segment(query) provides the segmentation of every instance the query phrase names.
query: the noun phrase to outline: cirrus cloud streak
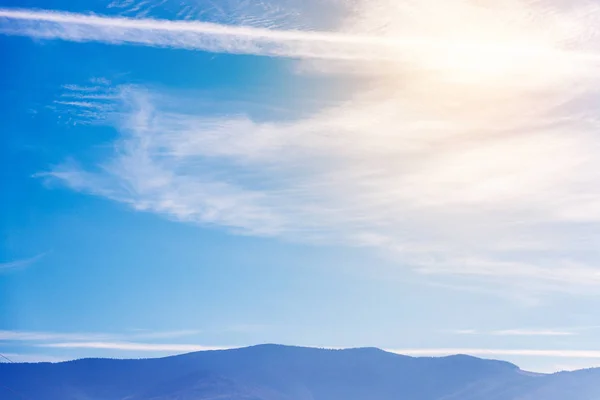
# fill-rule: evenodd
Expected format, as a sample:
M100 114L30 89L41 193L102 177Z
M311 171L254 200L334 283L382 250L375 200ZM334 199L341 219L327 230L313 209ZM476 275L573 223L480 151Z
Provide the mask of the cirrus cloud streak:
M330 73L332 67L349 80L349 88L360 78L360 89L349 89L345 101L290 120L258 120L244 113L208 114L185 112L187 100L137 86L111 87L98 106L79 89L76 102L62 99L62 105L86 115L107 114L120 135L114 144L114 152L94 165L62 164L40 175L78 190L126 204L138 211L153 212L178 221L223 227L237 233L374 248L395 259L398 264L426 277L513 286L524 292L559 291L594 294L600 286L598 259L600 215L599 121L594 105L599 97L597 29L598 4L580 0L567 7L546 3L511 0L501 4L463 0L391 2L355 2L357 12L336 32L287 31L193 22L141 20L25 10L0 10L0 28L4 33L79 41L97 40L110 43L176 47L219 52L318 59L311 73ZM360 77L344 75L360 69ZM117 95L113 103L105 99Z

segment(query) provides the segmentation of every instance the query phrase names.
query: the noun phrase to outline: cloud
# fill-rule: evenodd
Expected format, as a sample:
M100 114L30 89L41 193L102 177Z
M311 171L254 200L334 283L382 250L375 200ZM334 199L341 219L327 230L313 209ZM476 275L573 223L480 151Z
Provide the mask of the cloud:
M40 344L39 347L70 349L95 349L112 350L135 351L177 352L188 352L214 350L221 350L226 349L229 347L208 346L204 346L193 344L176 344L125 342L65 342L63 343L58 343Z
M109 337L111 335L103 334L69 333L39 332L20 331L2 330L0 333L0 341L39 341L62 340L89 340L93 338L99 339Z
M122 87L122 110L116 126L121 133L114 155L97 166L60 165L44 175L48 179L60 181L74 189L125 203L137 210L161 214L173 220L226 227L238 233L376 248L382 250L422 275L473 278L526 286L536 280L538 290L573 290L600 285L600 271L585 258L598 241L598 235L578 228L583 224L598 224L600 211L589 208L591 199L600 197L592 183L598 178L593 154L597 141L586 129L542 116L507 127L508 132L491 132L479 137L486 123L466 115L464 121L449 117L449 122L427 122L414 110L402 116L403 129L398 129L397 99L365 99L322 111L307 119L291 122L256 122L245 116L219 117L188 114L162 109L161 104L177 101L136 87ZM425 104L409 96L403 106L421 107ZM509 118L512 110L493 122L501 125L500 119ZM460 123L457 128L448 128L449 123ZM584 233L587 241L577 240Z
M459 335L479 335L502 336L573 336L578 335L578 333L570 330L537 329L510 329L508 330L495 330L489 331L467 330L460 330L452 331L452 333Z
M212 23L114 17L107 17L63 12L14 9L0 9L0 32L10 35L18 35L49 39L58 39L81 42L96 41L118 44L134 44L160 47L179 48L225 53L304 58L319 58L348 60L373 56L384 59L390 58L385 54L398 45L390 41L375 37L304 31L280 31L261 28L221 25ZM406 45L415 46L407 41Z
M126 334L104 333L68 333L50 332L0 330L0 341L35 342L58 341L79 341L83 342L117 340L140 339L164 339L175 338L198 335L201 331L195 330L163 331L162 332L150 331L143 331Z
M462 354L476 356L492 356L496 357L507 356L520 356L539 357L562 358L585 359L600 359L600 351L594 350L549 350L527 349L488 349L466 348L442 348L438 349L386 349L386 351L398 354L414 356L444 356Z
M34 264L43 258L47 254L45 253L29 258L9 262L0 263L0 273L5 272L22 269Z
M151 339L162 339L175 338L182 337L195 336L201 333L203 331L195 330L179 330L177 331L166 331L162 332L142 331L136 333L130 336L138 338Z
M443 67L458 70L472 64L494 70L507 67L506 58L513 57L536 62L536 66L542 66L541 62L558 61L565 51L551 47L542 41L546 35L545 28L556 19L556 13L548 13L548 9L516 1L509 7L481 7L459 0L450 1L442 7L430 0L415 4L411 2L401 5L385 0L380 0L374 7L372 2L356 1L348 7L356 9L355 18L349 18L342 31L283 30L271 29L273 25L268 18L262 18L258 27L195 21L146 19L89 15L48 10L0 9L0 32L5 34L81 42L94 41L116 44L129 44L208 51L212 52L298 58L406 62L417 59L431 67L437 67L441 63L449 63ZM518 31L508 31L499 21L498 14L519 28L537 21L532 41L525 41ZM563 24L560 39L573 41L573 36L589 35L596 32ZM478 27L484 27L491 40L483 41L474 39L473 31L465 29L467 19ZM580 2L581 10L593 16L594 5ZM596 59L596 55L585 53L576 55L584 60ZM420 9L428 17L415 19L415 8ZM447 38L443 29L450 30L459 37ZM541 16L534 22L528 15L537 11ZM379 27L377 34L372 33L374 23ZM381 20L389 20L381 30Z
M305 29L318 26L323 24L323 14L331 15L327 10L335 7L338 1L334 0L305 0L301 1L291 0L265 0L258 2L249 2L241 0L222 0L217 3L197 2L182 3L178 1L166 0L152 0L137 2L129 0L114 0L107 7L108 11L138 18L143 18L155 14L159 14L164 18L176 18L180 20L202 20L202 21L235 25L266 27L270 28ZM319 12L320 18L315 18L315 9Z
M235 233L375 249L410 271L426 277L479 288L483 283L511 287L534 296L541 292L598 293L600 271L594 258L600 241L600 176L598 120L594 106L599 96L597 32L598 4L581 0L565 6L518 1L489 4L461 0L394 2L353 2L354 9L335 32L280 30L208 23L119 18L30 10L0 10L0 28L4 33L69 40L157 46L317 60L310 73L335 73L349 82L345 100L292 119L257 119L244 112L192 113L186 105L197 100L137 86L113 86L98 90L72 86L65 91L75 98L58 100L80 118L113 125L119 133L112 154L92 165L63 162L40 176L79 191L123 203L135 210L155 213L175 221L221 227Z
M568 331L550 330L537 330L533 329L529 330L525 329L514 329L512 330L504 330L494 331L490 332L491 335L500 336L572 336L577 335L577 333Z
M18 353L5 353L3 354L13 362L18 363L32 363L45 362L56 363L70 360L66 358L42 354Z

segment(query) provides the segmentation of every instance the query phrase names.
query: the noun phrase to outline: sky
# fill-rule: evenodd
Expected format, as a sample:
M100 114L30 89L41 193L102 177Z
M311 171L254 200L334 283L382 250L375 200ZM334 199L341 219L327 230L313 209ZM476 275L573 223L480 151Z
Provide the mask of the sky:
M373 346L402 354L433 356L460 353L512 361L527 370L549 372L600 366L600 315L600 168L597 105L600 98L600 3L595 0L375 0L188 0L129 0L68 2L63 0L0 0L0 353L14 361L56 361L87 357L153 357L199 350L273 343L334 348Z

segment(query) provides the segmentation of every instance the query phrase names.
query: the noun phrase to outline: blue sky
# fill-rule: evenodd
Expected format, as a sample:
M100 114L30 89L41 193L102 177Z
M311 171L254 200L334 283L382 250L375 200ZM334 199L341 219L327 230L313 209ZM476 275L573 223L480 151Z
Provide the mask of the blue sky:
M459 352L513 361L530 370L551 371L600 365L600 349L595 340L600 329L598 252L600 205L596 102L598 95L596 32L598 5L590 1L532 3L514 0L499 4L453 0L442 6L433 1L237 1L86 1L78 2L0 1L0 158L2 179L0 261L0 352L16 360L59 360L90 356L145 357L269 342L326 347L375 346L411 355L440 355Z

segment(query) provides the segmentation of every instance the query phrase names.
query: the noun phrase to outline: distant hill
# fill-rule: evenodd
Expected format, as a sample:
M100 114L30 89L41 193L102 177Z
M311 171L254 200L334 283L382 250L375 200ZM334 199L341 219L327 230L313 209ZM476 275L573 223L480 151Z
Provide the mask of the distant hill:
M129 360L88 359L52 364L48 363L26 364L0 364L0 399L7 400L299 400L600 400L600 369L550 375L540 375L523 372L516 366L506 362L486 360L461 355L439 358L419 358L397 355L373 348L330 350L272 345L262 345L240 349L199 352L157 359Z

